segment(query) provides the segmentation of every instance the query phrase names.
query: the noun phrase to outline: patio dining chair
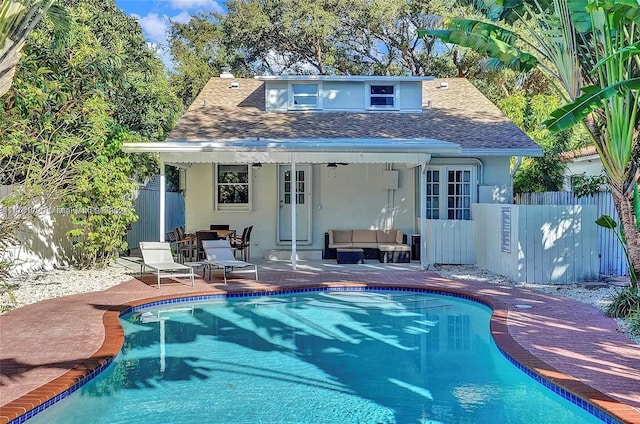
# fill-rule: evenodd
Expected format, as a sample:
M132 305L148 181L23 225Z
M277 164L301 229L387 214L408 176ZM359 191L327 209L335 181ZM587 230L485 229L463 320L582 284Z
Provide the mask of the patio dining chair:
M194 287L194 275L193 268L191 267L174 261L169 242L140 242L140 249L142 254L145 269L149 269L155 272L157 277L158 290L160 287L160 282L161 278L170 277L189 277L191 281L191 286Z
M255 279L257 282L258 276L257 265L236 259L231 248L229 240L207 240L202 242L206 258L204 261L205 265L209 270L209 280L211 277L211 268L214 267L223 269L224 279L224 283L227 284L227 274L234 271L235 268L254 267Z
M197 251L196 250L197 247L195 243L196 242L195 238L191 235L186 235L183 227L176 227L173 231L175 240L176 250L179 262L184 262L186 258L191 261L195 260Z
M212 231L196 231L196 242L195 240L196 254L195 256L197 261L201 260L205 258L205 254L203 248L203 242L206 240L219 240L220 238L217 233L218 232Z
M230 240L231 242L231 248L234 249L234 254L239 251L242 253L244 262L250 260L250 241L251 233L253 225L244 228L241 237L234 237Z

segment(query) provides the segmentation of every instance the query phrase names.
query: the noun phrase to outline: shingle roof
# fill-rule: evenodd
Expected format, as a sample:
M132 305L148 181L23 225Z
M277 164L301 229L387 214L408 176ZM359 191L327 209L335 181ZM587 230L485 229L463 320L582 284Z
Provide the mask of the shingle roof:
M167 141L192 141L265 138L272 139L331 138L352 138L361 139L380 138L435 139L457 143L464 149L539 149L539 147L468 81L460 78L423 81L423 111L419 113L380 112L372 113L334 112L301 112L289 113L265 111L264 82L253 79L230 79L212 78L207 84L170 134ZM448 82L448 88L440 88L442 82ZM237 88L231 88L232 81L240 84Z

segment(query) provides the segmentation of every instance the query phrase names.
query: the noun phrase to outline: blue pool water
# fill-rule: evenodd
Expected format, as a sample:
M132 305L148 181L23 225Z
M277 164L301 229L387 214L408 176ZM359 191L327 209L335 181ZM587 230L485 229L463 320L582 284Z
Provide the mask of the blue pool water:
M105 371L61 402L36 415L29 423L316 423L441 423L445 424L480 423L596 423L600 420L539 384L507 361L495 346L489 333L490 309L477 303L451 297L396 291L327 291L263 297L234 298L194 304L171 304L139 311L121 317L126 335L123 350Z

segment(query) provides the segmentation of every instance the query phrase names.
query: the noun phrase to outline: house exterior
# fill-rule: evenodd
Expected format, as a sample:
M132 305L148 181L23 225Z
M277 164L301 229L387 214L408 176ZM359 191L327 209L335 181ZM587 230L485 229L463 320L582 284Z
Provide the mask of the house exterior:
M573 180L578 176L595 177L605 175L605 170L597 150L594 146L589 146L580 149L562 153L560 159L565 165L563 184L563 190L568 191L572 191L573 187ZM603 185L601 191L607 187Z
M426 220L471 220L473 203L512 203L511 157L542 156L542 150L465 79L435 79L428 77L331 76L267 76L243 79L224 76L211 78L164 143L126 143L123 151L132 153L151 152L160 154L161 163L180 167L185 198L186 231L208 228L210 224L228 224L237 230L253 224L251 255L261 256L277 250L290 251L294 269L298 250L319 251L324 247L324 233L333 229L398 229L409 235L423 235L422 264L427 265L424 245Z

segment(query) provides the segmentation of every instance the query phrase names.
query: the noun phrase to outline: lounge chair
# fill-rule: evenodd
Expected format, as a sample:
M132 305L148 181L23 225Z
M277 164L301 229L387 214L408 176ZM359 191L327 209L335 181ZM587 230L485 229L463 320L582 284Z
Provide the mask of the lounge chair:
M227 273L232 271L236 268L254 267L255 277L256 281L258 280L257 265L236 259L231 248L229 240L203 240L203 246L206 258L204 262L209 269L209 280L211 277L211 267L222 268L224 271L224 282L227 283Z
M142 254L145 267L154 271L157 275L157 280L158 288L160 288L160 279L166 277L189 277L191 281L191 286L194 287L194 273L192 267L182 264L174 262L169 242L140 242L140 249Z

